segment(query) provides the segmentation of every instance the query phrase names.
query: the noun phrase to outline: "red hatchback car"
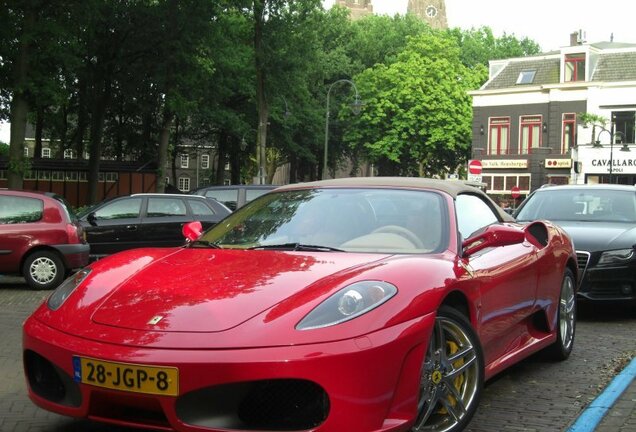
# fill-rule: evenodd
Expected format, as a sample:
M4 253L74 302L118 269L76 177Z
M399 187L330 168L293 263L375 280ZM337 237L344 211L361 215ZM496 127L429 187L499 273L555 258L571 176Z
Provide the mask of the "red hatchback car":
M70 271L87 265L90 247L85 240L82 227L63 198L55 194L2 189L0 193L0 273L22 275L31 288L41 290L56 288Z

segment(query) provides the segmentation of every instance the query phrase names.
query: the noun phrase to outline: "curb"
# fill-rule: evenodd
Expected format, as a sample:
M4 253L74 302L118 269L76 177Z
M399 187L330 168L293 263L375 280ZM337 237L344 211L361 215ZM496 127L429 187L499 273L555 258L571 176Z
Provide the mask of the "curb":
M572 426L569 427L566 432L592 432L601 421L607 412L614 404L625 390L629 386L636 376L636 358L633 358L629 364L616 376L612 380L602 393L588 405L586 409L581 413Z

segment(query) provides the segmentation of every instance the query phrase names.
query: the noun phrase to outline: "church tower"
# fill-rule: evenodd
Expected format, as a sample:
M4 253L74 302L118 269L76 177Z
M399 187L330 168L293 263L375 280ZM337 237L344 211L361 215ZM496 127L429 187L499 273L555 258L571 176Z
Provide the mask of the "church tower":
M373 15L373 7L370 0L336 0L336 5L344 7L350 9L350 16L352 20L358 19L368 15Z
M409 0L407 9L407 13L412 13L429 24L433 28L440 29L444 29L448 28L446 13L445 0Z

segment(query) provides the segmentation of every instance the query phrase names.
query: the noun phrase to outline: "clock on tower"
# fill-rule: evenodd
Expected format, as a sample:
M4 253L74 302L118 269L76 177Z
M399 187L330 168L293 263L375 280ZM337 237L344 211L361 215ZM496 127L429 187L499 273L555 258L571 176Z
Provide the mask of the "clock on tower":
M407 13L411 13L414 14L423 20L429 23L431 27L440 29L443 28L448 28L445 4L444 0L409 0L408 4Z

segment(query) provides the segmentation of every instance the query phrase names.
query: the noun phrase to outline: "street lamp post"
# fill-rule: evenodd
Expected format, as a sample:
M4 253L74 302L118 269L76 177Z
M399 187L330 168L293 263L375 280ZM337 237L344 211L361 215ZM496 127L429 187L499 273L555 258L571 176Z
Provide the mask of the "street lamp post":
M330 92L334 85L343 82L350 84L354 88L355 92L355 100L352 105L353 112L357 115L360 111L362 104L361 100L360 100L357 88L354 82L350 80L346 79L340 79L331 84L328 90L327 97L326 108L325 127L324 150L323 160L322 179L326 179L328 174L328 142L329 120L330 111L329 110Z

